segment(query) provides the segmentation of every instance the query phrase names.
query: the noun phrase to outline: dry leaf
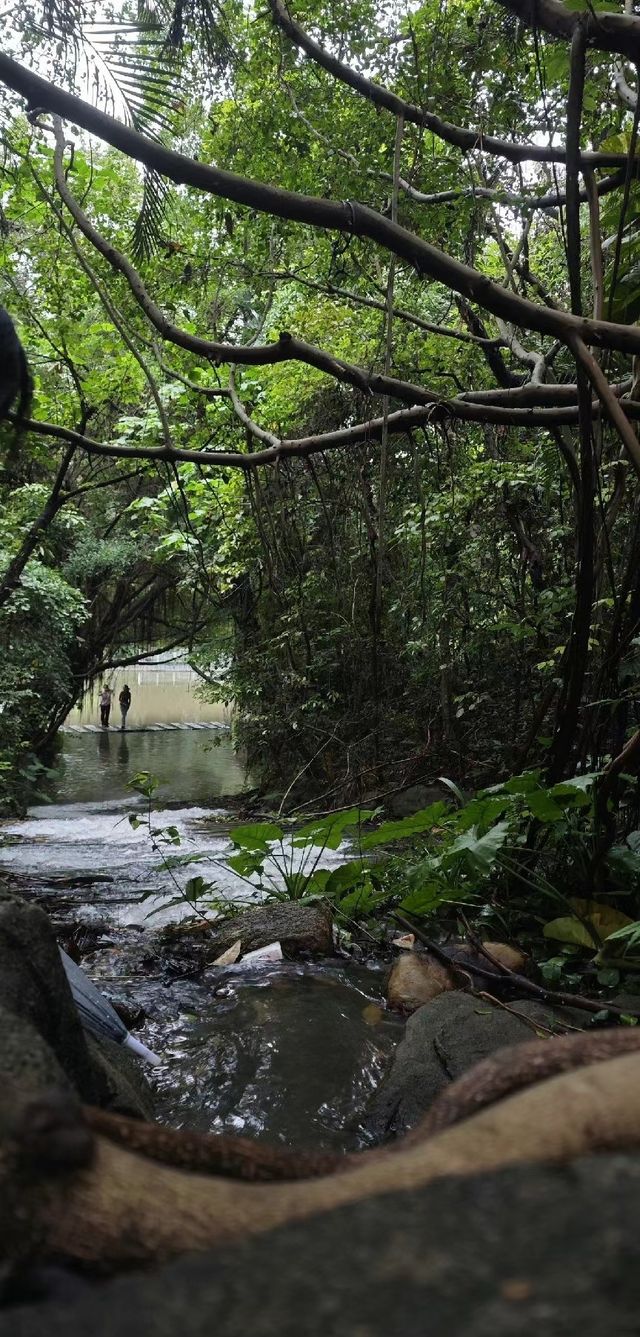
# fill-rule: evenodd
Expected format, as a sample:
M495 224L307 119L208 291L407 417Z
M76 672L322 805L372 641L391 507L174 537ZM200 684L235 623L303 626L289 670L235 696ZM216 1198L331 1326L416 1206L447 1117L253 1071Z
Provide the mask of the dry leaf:
M412 950L415 945L415 935L410 933L398 937L392 940L392 947L408 950Z
M238 959L240 955L242 946L240 939L229 948L216 958L213 964L221 966L234 964Z

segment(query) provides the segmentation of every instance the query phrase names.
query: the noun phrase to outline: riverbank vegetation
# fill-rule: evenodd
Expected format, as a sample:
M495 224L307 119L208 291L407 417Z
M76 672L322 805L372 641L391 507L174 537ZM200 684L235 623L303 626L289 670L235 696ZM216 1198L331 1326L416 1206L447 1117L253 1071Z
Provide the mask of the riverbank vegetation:
M381 870L363 861L370 919L397 907L422 919L461 908L539 942L551 974L588 959L606 984L632 963L639 894L637 681L640 670L640 525L638 517L638 103L629 72L640 52L640 19L631 12L541 3L535 14L519 0L344 4L337 0L159 6L113 13L45 2L41 9L4 12L0 296L18 328L35 383L29 418L4 421L0 521L0 759L4 810L24 804L50 765L58 727L85 689L110 670L160 650L184 647L210 699L234 701L236 737L256 786L284 813L383 808L388 795L445 777L466 793L401 830L368 830L362 849L402 839ZM364 883L333 888L345 914L363 910Z

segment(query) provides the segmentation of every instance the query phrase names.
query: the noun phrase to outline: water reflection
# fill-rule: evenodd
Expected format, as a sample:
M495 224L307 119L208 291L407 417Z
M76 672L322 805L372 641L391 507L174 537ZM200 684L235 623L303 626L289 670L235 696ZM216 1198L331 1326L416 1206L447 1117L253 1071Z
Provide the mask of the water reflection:
M142 997L149 1017L144 1033L145 1043L155 1042L163 1058L162 1067L150 1075L155 1088L158 1114L170 1124L203 1130L229 1131L290 1145L353 1149L361 1143L358 1124L368 1099L377 1085L402 1030L402 1019L384 1010L382 1004L384 975L379 971L328 962L306 966L290 964L247 974L237 968L218 972L203 984L180 981L168 989L166 983L112 981L117 992L132 1004ZM375 1006L377 1021L371 1025L371 1011Z
M111 757L111 736L108 730L104 729L98 736L98 755L101 762L109 764Z
M67 804L118 800L133 797L127 783L139 771L148 771L158 779L157 799L168 802L219 806L214 802L219 794L235 794L245 788L246 778L242 758L235 753L229 734L200 731L175 731L114 733L105 730L97 733L77 735L65 734L62 758L62 775L55 787L53 796L56 802Z

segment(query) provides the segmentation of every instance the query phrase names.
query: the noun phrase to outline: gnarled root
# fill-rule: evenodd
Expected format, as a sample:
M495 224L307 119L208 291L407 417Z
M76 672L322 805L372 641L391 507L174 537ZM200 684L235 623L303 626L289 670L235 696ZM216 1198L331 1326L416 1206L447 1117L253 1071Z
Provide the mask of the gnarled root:
M0 1162L0 1199L2 1203L0 1242L6 1256L18 1256L34 1249L114 1268L168 1257L190 1249L203 1249L372 1196L417 1187L449 1174L471 1174L525 1161L564 1162L594 1151L640 1147L640 1053L624 1054L550 1079L513 1095L437 1135L390 1151L373 1151L352 1159L344 1172L300 1183L241 1183L168 1167L118 1146L102 1135L96 1135L93 1162L80 1168L31 1171L20 1157L20 1137L6 1138Z

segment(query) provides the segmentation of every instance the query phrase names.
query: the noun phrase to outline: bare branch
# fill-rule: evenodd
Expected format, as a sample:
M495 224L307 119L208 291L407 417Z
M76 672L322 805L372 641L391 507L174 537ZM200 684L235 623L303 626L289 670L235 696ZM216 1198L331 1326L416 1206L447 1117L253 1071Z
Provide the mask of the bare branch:
M291 41L319 66L375 104L391 112L395 117L402 116L405 121L423 127L448 143L467 152L478 151L501 157L512 162L534 161L565 163L565 150L561 147L556 148L527 144L520 144L490 136L479 130L469 130L444 121L439 117L412 104L357 72L329 52L307 34L303 28L292 19L282 0L268 0L274 20ZM621 166L625 160L624 155L586 153L581 158L585 166ZM531 14L538 12L530 9L530 0L499 0L518 13L526 8L526 21L531 22ZM555 6L568 14L556 0L543 0L543 5ZM572 26L565 36L571 37ZM640 42L640 21L637 27ZM623 49L614 45L613 50Z
M626 14L608 13L596 13L593 8L582 14L570 10L559 0L537 0L534 7L529 0L497 0L501 5L517 15L522 22L529 27L538 26L554 36L570 41L579 22L584 20L586 40L590 47L626 56L636 65L640 60L640 18Z
M544 308L515 294L364 205L351 201L340 203L285 190L210 166L169 150L21 67L18 63L0 51L0 80L29 98L32 104L68 117L108 143L173 180L251 206L259 211L324 228L367 237L412 265L418 273L442 283L515 324L549 334L567 343L570 337L631 354L640 352L640 329L611 322L582 321L566 313ZM282 361L283 353L278 344L268 345L264 355L269 361ZM203 356L212 356L210 342L194 340ZM259 362L255 348L247 348L241 360ZM182 333L178 343L193 348L193 342ZM238 347L228 361L240 361Z

